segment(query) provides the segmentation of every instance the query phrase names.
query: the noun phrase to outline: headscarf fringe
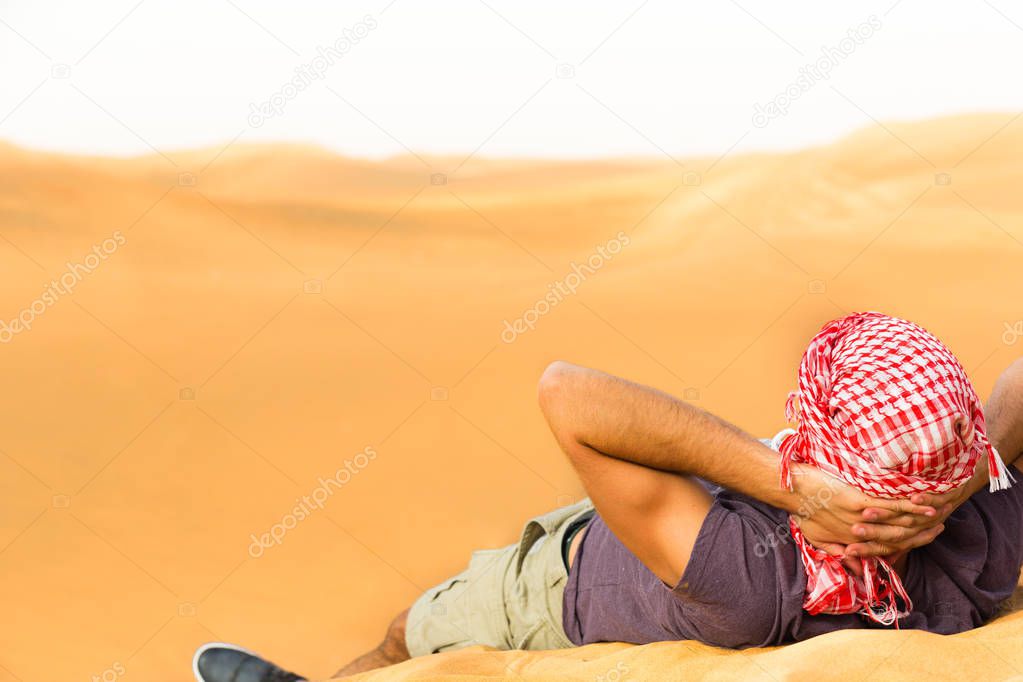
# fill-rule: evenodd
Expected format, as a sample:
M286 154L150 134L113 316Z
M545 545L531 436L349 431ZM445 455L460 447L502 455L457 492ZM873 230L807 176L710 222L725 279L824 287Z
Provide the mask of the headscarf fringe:
M786 420L790 423L795 422L797 415L797 409L796 402L798 399L798 391L791 391L788 395L785 406L785 414Z
M899 618L907 616L913 608L912 603L901 581L891 565L885 558L873 557L862 560L865 586L867 591L867 604L860 612L873 621L885 626L893 625L899 630ZM875 590L875 574L882 589L880 595ZM899 610L897 598L902 600L906 610Z
M989 472L989 491L994 492L1010 488L1015 480L999 454L993 446L988 444Z

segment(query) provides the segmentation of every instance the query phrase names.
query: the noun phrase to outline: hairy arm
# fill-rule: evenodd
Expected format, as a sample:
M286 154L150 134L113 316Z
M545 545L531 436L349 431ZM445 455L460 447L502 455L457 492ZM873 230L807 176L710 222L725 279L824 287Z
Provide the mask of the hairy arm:
M1016 466L1015 478L1019 478L1021 458L1023 454L1023 359L1014 362L998 379L986 406L985 413L988 430L988 437L1007 466ZM986 484L985 479L980 487Z
M735 426L707 412L663 392L594 370L558 361L547 368L541 380L540 392L541 406L558 441L582 445L601 454L663 472L698 476L785 509L795 509L796 495L779 487L778 454ZM581 454L573 447L570 456Z
M556 361L545 370L539 386L540 404L554 435L574 467L601 516L618 538L661 580L673 586L684 572L697 534L712 501L710 495L691 476L700 477L793 513L804 507L805 497L801 490L810 481L814 490L824 476L809 466L795 469L796 491L787 491L779 485L778 454L735 426L668 394L590 369ZM821 541L847 543L856 539L850 528L869 506L896 514L909 503L874 499L836 482L827 504L812 518L817 524L808 531Z

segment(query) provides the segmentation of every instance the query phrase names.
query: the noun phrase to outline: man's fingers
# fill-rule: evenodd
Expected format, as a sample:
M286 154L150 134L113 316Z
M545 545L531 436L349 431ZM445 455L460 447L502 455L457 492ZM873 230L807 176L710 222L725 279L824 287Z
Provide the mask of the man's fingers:
M957 496L957 491L951 491L949 492L940 494L928 493L914 493L910 499L910 503L924 506L929 506L935 508L939 508L948 503Z
M862 510L861 519L869 523L920 529L930 528L944 520L952 512L952 505L948 503L936 509L937 515L933 516L910 513L895 512L885 509L877 509L872 507Z
M940 494L919 492L913 494L910 498L910 503L932 507L938 509L948 506L953 509L963 502L970 494L970 490L967 484L963 484L956 488Z
M899 526L884 524L872 524L858 523L853 525L852 530L854 535L864 541L875 541L893 543L901 543L920 532L916 528L909 526Z
M880 508L868 507L861 514L862 520L872 523L892 525L907 527L912 527L925 524L933 520L932 517L923 516L914 514L907 514Z
M842 560L842 564L849 572L858 577L863 577L863 563L859 558L847 555Z
M814 545L819 549L824 551L832 556L839 557L843 557L846 553L846 546L838 543L819 543Z
M938 526L913 534L902 541L892 543L873 541L848 544L846 551L847 556L859 557L878 556L885 556L900 551L917 548L932 542L944 529L944 524L939 524Z
M933 517L937 515L937 508L928 504L919 504L910 499L894 499L874 498L866 497L864 505L866 509L886 510L892 512L903 514L912 514L921 515L927 517Z
M848 545L846 549L847 556L856 557L882 556L894 553L893 548L878 542L868 542L864 543L856 543Z

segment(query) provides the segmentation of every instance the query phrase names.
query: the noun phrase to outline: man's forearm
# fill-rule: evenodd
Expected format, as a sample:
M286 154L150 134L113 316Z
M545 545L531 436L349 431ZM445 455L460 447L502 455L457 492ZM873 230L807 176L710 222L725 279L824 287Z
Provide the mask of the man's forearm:
M1007 467L1011 467L1015 464L1018 473L1023 446L1023 360L1018 360L1000 375L985 408L985 418L987 425L987 436ZM988 487L989 479L986 460L982 460L978 465L978 469L968 485L971 495Z
M543 382L557 382L564 387L563 398L548 415L552 428L607 456L664 471L696 476L742 493L791 512L799 507L799 497L779 485L778 454L736 427L696 407L662 392L593 370L558 362L550 366L545 373Z
M985 415L988 427L988 436L1008 467L1018 462L1023 451L1023 360L1018 360L1002 373L996 383L985 409Z

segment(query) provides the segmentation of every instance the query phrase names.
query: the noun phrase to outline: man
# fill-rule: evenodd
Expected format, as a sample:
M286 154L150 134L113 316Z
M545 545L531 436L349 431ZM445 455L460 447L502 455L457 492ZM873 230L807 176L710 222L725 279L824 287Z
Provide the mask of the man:
M790 398L787 413L799 426L759 442L728 423L666 394L595 371L556 361L540 380L539 400L553 434L578 473L590 499L527 522L518 545L474 553L465 572L430 589L394 621L381 645L338 671L342 677L423 655L479 644L505 649L552 649L603 641L647 642L686 639L735 648L784 644L840 629L902 627L947 634L974 628L992 618L1016 586L1023 557L1023 486L1013 486L1010 470L1023 450L1023 361L1017 361L1000 377L984 413L962 366L938 340L917 325L876 313L860 313L827 324L810 343L800 366L798 391ZM302 679L234 646L210 643L196 652L196 678L204 682Z

